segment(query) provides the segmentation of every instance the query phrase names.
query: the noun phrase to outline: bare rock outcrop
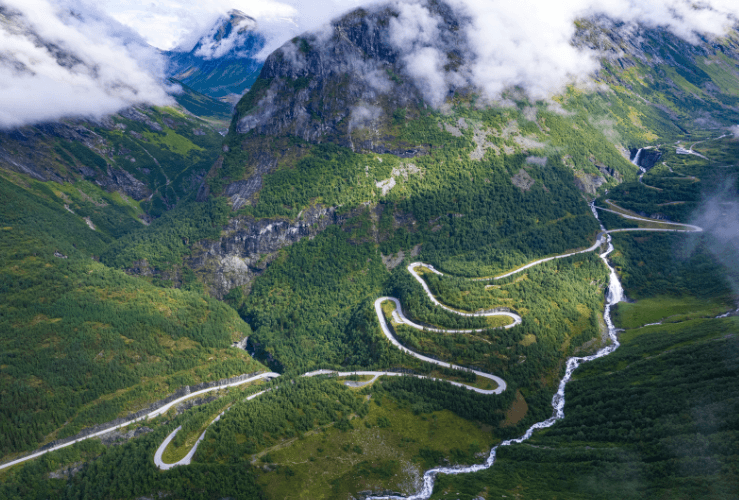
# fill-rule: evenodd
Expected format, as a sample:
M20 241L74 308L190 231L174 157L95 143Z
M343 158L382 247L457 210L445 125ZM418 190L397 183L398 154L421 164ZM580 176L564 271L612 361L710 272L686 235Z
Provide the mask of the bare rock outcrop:
M337 217L335 209L331 207L314 206L306 210L294 221L278 218L256 220L251 217L238 217L231 219L224 229L222 237L216 241L202 241L196 244L188 265L198 273L209 287L211 294L221 299L232 288L250 284L253 279L264 271L278 250L299 241L305 237L312 237L330 225L341 221L343 217Z
M528 191L535 184L535 180L522 168L521 168L518 173L511 178L512 183L523 191Z

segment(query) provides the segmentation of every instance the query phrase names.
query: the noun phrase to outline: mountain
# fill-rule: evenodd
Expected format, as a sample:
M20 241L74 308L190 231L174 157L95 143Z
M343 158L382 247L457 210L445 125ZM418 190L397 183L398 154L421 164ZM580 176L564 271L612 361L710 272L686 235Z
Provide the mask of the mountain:
M433 498L724 498L736 491L737 335L736 203L739 145L731 128L739 119L739 33L689 38L668 25L595 16L575 20L571 46L597 54L596 70L589 78L540 99L520 80L491 97L475 76L481 54L471 41L471 17L453 5L432 1L382 5L352 11L318 30L292 39L268 57L249 90L238 102L224 138L173 108L133 108L98 123L72 121L26 128L0 135L2 207L1 314L0 396L5 459L148 406L163 397L234 375L269 369L281 373L275 381L213 392L107 437L90 439L10 468L0 478L0 496L82 498L360 498L411 495L422 489L424 472L435 467L480 464L494 447L544 421L525 443L499 447L492 468L435 477ZM236 12L187 54L203 58L223 52L225 65L238 41L255 36L249 19ZM101 216L131 200L135 193L149 225ZM564 392L555 397L573 357L597 354L597 359L581 360ZM564 403L564 418L551 422L553 401ZM615 248L601 260L605 227ZM123 171L139 182L139 194L124 185ZM193 461L164 471L154 464L164 462ZM135 167L147 155L160 170Z
M167 94L161 56L137 34L94 9L61 4L50 9L50 17L37 16L22 6L0 8L3 36L9 45L0 67L6 87L0 131L0 170L8 180L39 193L49 181L63 187L53 200L62 211L66 207L91 219L91 224L109 236L118 236L160 215L197 191L201 179L218 156L221 138L217 130L225 128L230 117L230 106L186 87L175 97L186 106L179 108Z
M424 102L423 88L405 74L401 49L392 43L385 29L393 15L390 11L369 12L360 9L332 23L332 36L322 32L293 39L270 56L252 90L238 103L222 160L211 172L198 196L203 201L209 193L228 196L234 209L246 214L235 218L233 239L250 242L262 229L246 215L251 214L276 229L275 243L258 250L225 240L196 249L193 264L217 296L222 296L236 284L245 285L261 269L249 267L299 235L312 233L296 227L314 226L315 211L360 202L382 203L392 186L380 187L383 182L398 184L392 168L371 169L375 154L390 154L398 172L433 157L440 160L443 149L462 147L471 164L514 157L529 161L530 155L549 156L554 149L575 181L564 181L591 196L635 176L630 160L640 146L684 135L687 130L711 130L737 121L735 87L737 51L736 34L718 42L693 45L665 30L636 28L602 18L579 21L575 44L599 50L603 64L595 79L609 89L584 95L573 89L558 100L578 113L574 119L557 112L553 106L522 101L517 112L512 109L478 114L473 88L458 88L449 100L456 108L435 113ZM462 45L452 10L439 10L451 39L443 41L450 47ZM305 219L291 224L271 217L295 218L301 212ZM460 68L468 63L462 51L457 56ZM343 152L338 156L327 144L339 145ZM347 184L347 176L358 175L357 184ZM355 165L341 170L331 166L336 163ZM441 169L440 176L450 175L451 169ZM509 166L514 179L519 169ZM403 180L415 178L403 173Z
M220 18L210 31L201 37L191 49L178 49L164 53L168 60L167 74L172 78L205 95L230 102L237 100L255 81L261 68L262 62L254 57L264 48L265 39L258 31L257 23L254 19L237 10L231 10L226 17Z
M107 234L118 236L157 217L196 193L202 179L218 156L221 137L207 122L172 107L162 108L141 107L127 109L96 122L77 119L46 123L0 132L0 171L12 181L32 190L45 190L44 183L52 182L62 190L52 199L63 211L65 206L90 217L94 225Z

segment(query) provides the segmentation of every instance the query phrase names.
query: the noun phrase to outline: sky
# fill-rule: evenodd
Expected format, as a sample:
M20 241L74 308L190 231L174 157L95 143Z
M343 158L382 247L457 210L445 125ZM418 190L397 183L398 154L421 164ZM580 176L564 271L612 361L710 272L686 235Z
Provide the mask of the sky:
M166 51L182 44L194 44L197 35L208 29L218 17L232 9L237 9L256 19L263 28L272 30L275 36L284 41L302 32L318 27L338 15L362 4L362 0L302 0L165 0L161 1L133 0L99 0L96 5L115 19L139 32L151 44Z
M218 17L235 8L255 18L267 42L263 57L292 37L307 30L319 29L333 18L356 7L380 2L371 0L127 0L7 0L0 0L0 129L73 116L99 118L136 103L165 104L173 102L164 83L164 60L155 48L192 47L199 36L211 28ZM597 66L596 54L571 46L575 19L600 12L623 21L665 26L686 40L696 40L695 32L719 36L739 18L739 0L524 0L445 0L466 19L462 27L470 62L452 73L442 69L447 65L443 22L418 0L391 0L400 16L390 24L388 34L401 55L405 73L413 77L429 102L439 105L450 87L471 84L492 100L510 86L519 86L535 98L544 98L560 91L566 84L586 80Z

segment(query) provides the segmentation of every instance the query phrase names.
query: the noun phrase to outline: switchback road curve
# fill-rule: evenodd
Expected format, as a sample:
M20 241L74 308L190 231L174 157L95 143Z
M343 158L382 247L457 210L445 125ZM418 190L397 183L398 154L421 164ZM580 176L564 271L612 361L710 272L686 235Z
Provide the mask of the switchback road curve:
M467 333L483 331L488 329L458 330L426 327L413 322L404 315L399 300L393 297L380 297L375 302L375 310L383 333L393 345L408 355L439 366L473 372L478 376L496 382L497 388L493 390L484 390L464 384L446 380L450 384L484 394L499 394L505 391L507 387L505 380L495 375L441 361L415 352L405 347L395 338L387 324L381 304L386 301L391 301L396 306L393 313L395 321L417 329L441 333ZM591 209L597 220L597 210L604 210L615 213L622 217L629 219L675 226L675 229L663 228L629 228L606 230L602 225L594 243L590 248L539 259L502 275L488 278L469 278L476 281L497 280L510 276L542 263L596 250L604 244L609 245L609 250L600 256L611 271L611 286L620 285L617 276L606 260L607 255L613 248L610 242L610 233L631 231L680 232L701 232L702 228L691 225L631 216L617 211L598 207L591 203ZM145 419L151 419L164 413L174 406L195 396L223 388L241 385L260 380L268 380L279 377L278 373L268 372L243 380L194 392L173 401L141 417L48 449L41 450L0 465L0 470L13 466L74 444L83 440L96 437ZM438 275L445 275L430 265L417 262L408 265L408 271L421 285L427 295L434 304L448 311L463 316L474 317L502 315L512 319L514 322L501 328L513 328L521 323L521 317L513 311L503 310L468 312L455 310L441 303L434 297L429 288L417 270L422 267ZM179 430L179 427L169 435L158 449L154 459L157 466L165 470L175 466L189 464L200 442L205 437L205 431L201 435L196 444L184 459L174 464L165 464L161 458L164 451ZM373 376L373 381L380 376L408 376L408 374L381 371L337 372L329 370L318 370L302 375L309 376L332 374L339 376L360 375ZM564 385L569 379L569 361L568 374L560 384L562 410L553 402L556 414L563 413L564 399ZM609 328L609 335L612 327L609 302L606 307L605 318ZM423 499L428 498L425 485L424 490L409 499ZM585 358L571 358L579 363L611 352L611 351ZM430 478L439 473L461 473L433 469ZM251 400L267 391L263 391L246 398ZM511 440L500 445L510 444L519 440ZM421 378L434 378L418 375L410 375ZM472 466L486 468L492 465L492 461L488 466ZM528 439L528 433L521 440ZM212 423L220 419L220 414ZM494 449L491 456L494 461ZM611 337L615 339L615 332Z

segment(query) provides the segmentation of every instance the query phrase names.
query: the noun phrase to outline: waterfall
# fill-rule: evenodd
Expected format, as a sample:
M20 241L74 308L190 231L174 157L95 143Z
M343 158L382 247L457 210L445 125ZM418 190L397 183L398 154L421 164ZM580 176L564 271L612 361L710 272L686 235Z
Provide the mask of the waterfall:
M639 148L635 156L631 162L635 165L639 167L640 167L641 156L644 149L645 148Z
M609 287L606 295L606 299L608 304L615 304L623 300L623 288L616 272L614 268L612 268L606 261L606 263L610 269ZM613 248L612 243L609 242L609 253Z

